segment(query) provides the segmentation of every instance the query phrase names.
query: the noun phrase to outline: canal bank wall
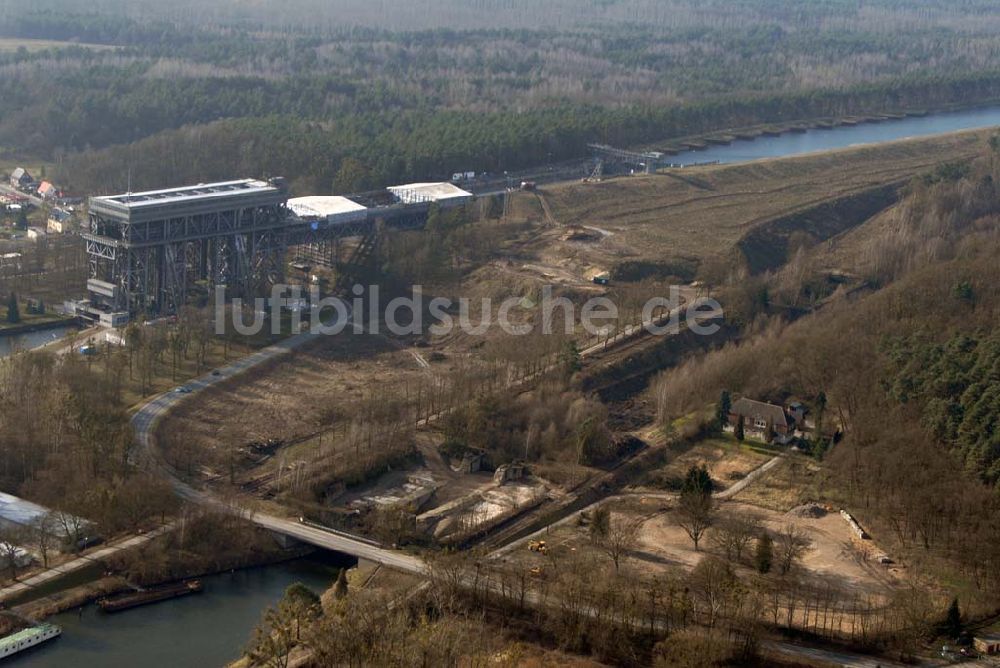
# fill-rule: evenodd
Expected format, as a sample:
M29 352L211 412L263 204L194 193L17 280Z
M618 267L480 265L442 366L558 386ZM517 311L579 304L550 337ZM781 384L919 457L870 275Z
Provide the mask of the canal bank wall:
M67 317L39 323L27 323L8 327L0 328L0 338L17 336L35 332L66 327L83 327L83 321L78 317Z

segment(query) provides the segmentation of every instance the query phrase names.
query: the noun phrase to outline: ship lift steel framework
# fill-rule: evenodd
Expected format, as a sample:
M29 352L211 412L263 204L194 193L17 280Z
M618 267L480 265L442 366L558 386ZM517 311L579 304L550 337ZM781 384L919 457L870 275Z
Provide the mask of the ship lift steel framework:
M88 291L93 302L110 311L162 315L176 313L197 291L207 296L219 284L227 287L227 296L249 298L266 294L272 286L284 281L287 250L292 247L312 261L333 266L338 239L362 236L369 247L380 228L415 229L425 225L431 203L397 204L371 209L365 220L337 224L326 221L306 221L291 215L287 207L288 191L282 178L267 182L247 180L89 199L89 232L83 234L89 261Z
M605 163L620 164L639 168L648 173L653 173L659 168L667 165L665 154L657 151L639 152L622 149L603 144L588 144L588 148L602 170Z

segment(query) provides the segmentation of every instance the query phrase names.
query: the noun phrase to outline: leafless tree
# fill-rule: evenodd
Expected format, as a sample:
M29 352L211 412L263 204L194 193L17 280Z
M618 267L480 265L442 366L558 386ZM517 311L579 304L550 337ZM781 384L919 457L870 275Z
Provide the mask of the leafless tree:
M13 525L0 527L0 557L9 570L10 578L17 579L18 560L21 554L20 544L24 538L24 533L21 527Z
M58 546L57 536L59 529L59 524L51 512L47 512L31 520L29 527L29 533L32 545L37 551L42 560L43 567L48 568L49 557L52 550Z
M711 556L706 556L698 564L692 572L690 578L690 584L695 600L709 627L714 627L727 608L739 593L739 582L729 565L721 559Z
M747 512L733 512L719 518L710 537L712 543L725 554L727 559L737 562L741 562L748 547L759 534L761 529L761 520L759 515Z
M605 532L596 536L597 543L613 562L616 573L620 572L620 561L637 544L642 522L641 518L634 518L619 514L613 514L610 518Z
M811 547L812 543L807 534L803 529L791 524L775 534L775 546L777 561L780 573L784 575L790 572L795 565Z

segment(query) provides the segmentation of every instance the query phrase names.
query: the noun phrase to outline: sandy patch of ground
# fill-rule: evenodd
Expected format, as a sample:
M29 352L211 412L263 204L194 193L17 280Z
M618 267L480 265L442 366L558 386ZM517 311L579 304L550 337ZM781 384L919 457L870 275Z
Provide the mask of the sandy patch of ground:
M481 529L506 518L511 517L545 497L549 491L546 486L535 481L510 482L500 486L492 484L465 496L439 506L417 517L418 525L432 531L436 537L441 538L457 533L463 533Z
M760 516L764 527L773 535L791 526L803 531L811 544L795 571L808 582L821 588L826 584L849 593L864 595L883 593L897 584L902 575L877 563L867 555L863 545L858 544L846 522L835 512L816 517L765 509L741 503L727 502L720 505L720 513L751 512ZM626 567L643 576L654 576L677 569L690 572L708 554L723 558L723 553L713 544L711 528L701 539L700 550L695 551L692 541L679 525L672 509L676 503L668 494L635 495L614 503L612 522L618 516L638 518L642 523L638 540L626 559ZM538 538L547 541L548 555L529 551L526 544L505 556L505 561L520 569L540 568L544 571L558 567L560 561L574 554L594 554L610 566L610 560L590 539L588 527L577 521L570 521L551 528ZM741 577L749 577L753 572L748 564L734 566Z
M670 462L649 474L648 485L658 489L674 489L692 466L706 466L718 490L726 489L768 460L768 456L726 439L709 439L700 442L674 456L669 454Z
M611 178L599 183L567 183L544 187L544 196L552 217L563 225L595 227L616 232L612 245L641 257L658 260L666 258L703 258L717 254L723 255L743 234L763 221L813 203L917 173L944 159L954 159L975 152L985 139L981 130L846 149L818 154L749 163L688 168L682 171L646 176ZM518 193L516 212L541 219L543 215L534 193ZM607 256L612 239L607 238L591 247L590 252Z
M837 513L829 513L822 517L803 517L739 503L728 503L723 505L720 512L752 512L761 516L766 529L773 534L792 526L805 532L811 544L801 561L801 569L818 582L828 581L845 589L866 593L880 590L894 584L895 580L885 568L871 561L866 561L864 553L854 542L849 527ZM643 524L638 548L632 557L647 564L638 564L644 570L656 571L655 565L671 565L691 569L706 555L715 553L711 528L702 539L699 552L695 551L691 540L678 524L673 513L668 511L654 516Z

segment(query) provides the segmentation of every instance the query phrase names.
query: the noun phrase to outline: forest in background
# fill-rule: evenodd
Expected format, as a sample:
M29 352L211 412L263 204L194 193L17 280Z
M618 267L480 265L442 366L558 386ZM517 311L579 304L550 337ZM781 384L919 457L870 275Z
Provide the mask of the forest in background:
M941 107L1000 99L1000 10L986 1L951 5L933 0L848 2L696 2L521 0L317 3L301 0L284 4L280 13L267 3L41 2L28 9L0 1L0 153L57 163L60 184L81 194L122 189L131 170L135 187L154 187L244 174L289 176L296 192L347 192L413 179L445 178L455 171L501 171L583 156L586 143L638 144L731 127L818 117Z
M325 31L346 27L375 27L393 30L421 30L445 27L464 30L488 28L535 28L540 24L560 29L601 27L620 24L643 25L662 30L696 28L711 24L723 27L766 24L872 30L891 34L898 27L925 26L930 23L952 30L997 30L996 5L988 0L968 0L958 3L941 0L811 0L807 2L770 2L766 0L707 0L699 3L688 0L484 0L410 0L404 3L393 0L295 0L282 5L279 17L268 0L252 0L236 3L225 0L173 0L166 2L148 0L41 0L32 7L62 11L85 10L132 18L177 21L200 24L293 26ZM0 16L18 13L22 6L10 0L0 3Z

